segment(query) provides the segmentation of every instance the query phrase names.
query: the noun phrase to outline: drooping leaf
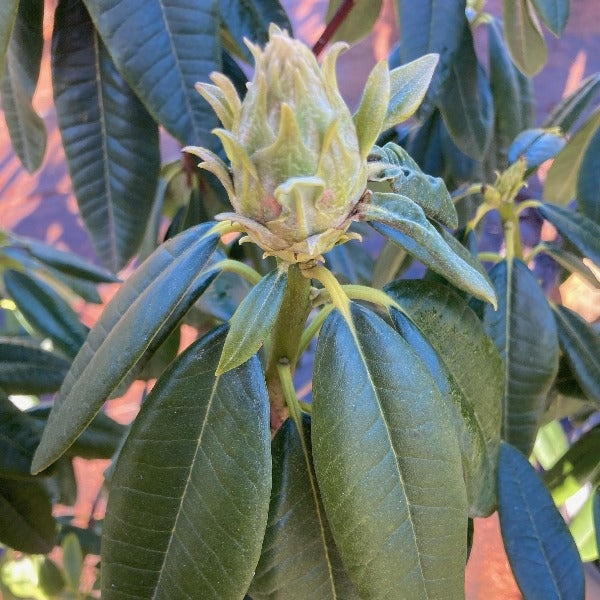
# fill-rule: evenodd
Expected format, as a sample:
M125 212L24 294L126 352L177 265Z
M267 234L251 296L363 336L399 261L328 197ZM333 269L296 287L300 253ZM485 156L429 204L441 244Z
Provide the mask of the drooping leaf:
M63 358L51 352L44 350L31 340L24 340L17 337L0 337L0 388L9 394L39 394L52 393L58 390L69 368L69 363Z
M515 64L524 75L531 77L537 74L547 61L547 49L538 19L534 12L529 0L503 0L503 8L502 12L504 22L505 36L512 59Z
M501 169L506 168L509 147L511 143L520 132L528 128L530 123L529 109L523 104L527 102L527 94L523 94L523 88L530 87L530 81L514 65L504 41L504 35L502 26L498 20L493 20L488 27L488 44L490 75L490 85L494 106L494 145L497 149Z
M494 117L493 100L489 81L485 72L479 63L475 51L473 38L469 24L464 20L462 37L444 91L441 97L440 109L445 125L459 149L472 158L481 159L485 153L490 142L493 131Z
M594 222L600 225L600 129L598 129L590 141L583 158L577 179L576 193L578 210Z
M528 460L519 452L508 444L502 444L498 471L499 513L501 530L505 548L516 580L525 598L555 600L583 600L585 595L583 570L576 546L562 517L556 508L551 497Z
M510 262L503 260L489 272L498 294L498 311L486 305L483 312L483 321L486 330L500 352L504 362L504 387L502 437L528 456L533 447L540 418L546 406L546 396L557 373L559 349L555 322L550 308L542 290L535 277L523 262L515 258Z
M600 74L595 73L584 80L577 90L562 100L551 112L544 123L542 127L560 127L563 132L569 132L578 119L583 113L593 100L600 89Z
M134 367L150 346L159 347L194 302L214 278L214 274L202 275L202 271L216 247L219 236L210 232L213 223L208 223L188 230L161 246L125 283L113 298L92 330L73 364L55 401L31 469L37 472L50 464L68 448L99 411L103 403Z
M433 380L422 362L396 332L374 314L353 304L351 328L338 311L333 311L325 323L318 338L313 383L314 396L312 441L316 473L328 520L341 557L360 595L366 597L408 597L416 599L445 596L458 598L463 596L466 547L467 504L458 444L451 417Z
M254 600L311 598L316 600L359 599L344 570L329 529L314 475L310 445L310 417L303 418L303 431L300 435L291 419L287 420L278 431L272 443L273 471L273 485L267 526L260 560L249 592ZM304 435L304 443L299 436Z
M555 306L554 311L560 345L577 381L588 398L600 404L600 334L578 314L564 306Z
M576 273L584 279L593 287L600 288L600 282L591 270L578 256L551 242L542 242L543 252L551 257L562 267L572 273Z
M569 16L570 4L570 0L532 0L533 5L544 23L557 37L561 35L566 25Z
M545 200L565 206L575 198L578 174L587 149L600 125L600 109L597 109L576 132L570 139L564 148L557 156L548 172L545 182L543 195Z
M386 129L404 122L414 114L423 100L431 82L435 69L439 61L439 55L430 53L408 63L395 68L390 73L390 99L382 130Z
M224 345L223 352L216 373L220 375L236 367L245 362L260 349L273 326L277 318L285 290L287 279L287 272L282 269L275 269L261 279L259 283L255 285L240 305L231 319L230 328Z
M210 132L217 124L215 115L193 87L197 81L207 81L211 72L220 71L221 59L219 24L219 0L206 0L202 2L173 0L147 0L141 4L136 0L84 0L96 27L120 72L142 101L152 116L183 144L200 144L211 147ZM139 49L132 53L131 48Z
M476 270L454 253L437 231L429 222L421 208L406 197L396 194L379 194L375 193L364 210L365 217L376 230L404 248L424 264L445 277L453 284L484 300L495 303L495 294L487 280Z
M88 328L80 321L78 316L65 300L47 284L31 274L11 270L4 273L4 282L7 291L27 321L40 335L50 338L55 346L69 357L74 357L81 347L88 333Z
M372 30L379 16L383 4L382 0L357 0L348 15L343 21L332 37L330 41L342 41L353 44L359 41L368 35ZM326 23L329 23L342 3L342 0L329 0L328 8L325 18Z
M487 516L495 510L496 502L495 478L500 439L501 405L503 390L502 363L497 351L478 318L465 302L451 290L438 284L418 280L410 281L402 280L387 286L386 291L401 307L406 316L393 308L389 309L396 327L425 363L439 387L449 401L461 448L471 516Z
M6 54L16 18L19 4L19 0L8 0L0 4L0 77L2 76L5 68Z
M523 131L515 138L509 148L508 155L508 160L511 164L517 161L520 157L524 157L527 162L527 167L532 168L537 167L545 161L555 157L564 147L566 143L566 139L561 135L553 131L536 128Z
M439 53L440 61L433 77L420 112L425 116L429 116L441 94L448 78L463 34L464 20L465 0L449 0L442 2L434 0L423 0L417 3L410 0L397 0L400 35L400 53L402 65L430 53Z
M35 480L22 480L0 479L0 542L16 550L29 553L48 553L54 547L55 533L55 522L51 514L52 507L40 482Z
M215 374L227 328L222 327L199 340L187 349L163 376L144 403L121 452L112 481L102 544L102 597L109 600L126 596L139 599L154 598L206 599L241 598L249 586L259 555L267 520L271 482L271 469L268 397L259 360L255 356L242 366L219 377Z
M542 216L556 227L559 232L567 239L584 255L590 258L594 264L600 265L600 225L592 221L583 214L571 211L561 206L548 203L539 205L538 209Z
M373 162L381 163L381 172L373 173L371 177L373 181L387 181L393 192L409 198L421 207L427 216L440 222L453 229L458 226L458 219L454 205L443 179L429 175L421 170L418 165L402 147L393 143L388 143L382 148L374 147L369 158Z
M43 161L46 145L46 131L43 121L33 108L32 101L39 75L43 43L43 16L44 4L43 0L30 0L19 4L19 9L6 55L6 66L1 84L2 106L14 150L27 171L31 173L37 170Z
M82 0L61 0L55 15L52 60L53 86L59 124L73 186L82 217L90 233L95 250L102 261L113 272L120 270L134 255L142 239L158 175L159 155L157 126L119 73L94 27ZM135 56L146 54L138 51Z

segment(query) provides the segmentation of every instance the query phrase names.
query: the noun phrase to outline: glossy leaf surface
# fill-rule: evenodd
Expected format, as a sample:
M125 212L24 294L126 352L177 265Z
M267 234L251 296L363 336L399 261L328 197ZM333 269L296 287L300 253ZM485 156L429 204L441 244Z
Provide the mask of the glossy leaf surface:
M550 242L543 242L544 253L550 256L562 267L572 273L576 273L584 279L595 288L600 288L600 282L588 266L583 262L581 258L559 246Z
M187 349L163 376L146 400L121 452L112 481L102 544L102 597L108 600L125 597L145 599L150 598L207 599L242 598L249 585L258 560L267 520L271 482L271 469L268 397L260 363L255 356L242 366L219 377L214 376L227 330L223 327L200 339Z
M219 236L208 233L213 224L208 223L188 230L159 247L136 271L117 292L90 333L84 345L74 361L54 405L32 467L36 472L46 467L64 452L99 411L103 403L134 367L155 339L164 340L196 298L200 296L213 277L200 274L216 247ZM115 348L119 348L119 353L115 355Z
M329 522L343 561L360 595L369 598L408 597L415 599L439 597L463 597L466 548L467 500L462 475L461 457L450 413L425 366L399 335L378 317L362 308L352 305L352 329L337 310L328 317L318 338L313 383L313 453L317 478Z
M61 0L56 12L53 39L52 66L54 95L60 128L74 190L82 217L91 235L94 248L104 264L114 272L120 270L134 255L142 239L158 175L159 163L158 130L153 120L118 71L94 27L82 0ZM122 27L128 36L128 49L137 47L131 32L146 32L145 26L139 23L133 27ZM137 51L132 56L146 57L147 51ZM110 47L113 52L119 48L116 43ZM120 8L127 3L113 2ZM102 3L94 2L97 11Z
M563 136L556 133L537 128L539 129L528 129L520 133L513 141L509 148L508 159L511 164L517 161L520 157L524 157L527 162L527 167L531 168L539 166L543 162L556 156L566 144L566 140Z
M578 210L595 223L600 225L600 129L598 129L592 138L586 150L578 175L576 193Z
M501 409L503 390L502 364L500 356L476 315L460 297L447 287L424 281L408 281L402 280L386 286L386 291L401 307L403 314L394 308L390 309L393 323L425 363L453 411L453 417L461 447L471 516L488 516L496 507L495 478L500 439Z
M501 261L489 272L498 294L498 311L485 305L483 316L484 327L503 357L505 371L502 434L503 438L528 456L532 450L540 418L546 406L546 397L558 370L558 339L552 311L535 277L522 261L513 258L512 262Z
M32 101L39 74L43 43L43 14L44 4L43 0L29 0L19 4L19 9L6 56L6 64L1 86L2 104L13 148L27 171L31 173L38 169L43 161L46 145L46 131L43 121L33 108Z
M519 452L507 444L503 444L500 451L500 460L498 472L499 508L500 525L505 548L516 580L524 596L531 600L583 600L585 595L583 570L576 546L562 517L556 508L551 497L528 460Z
M552 32L557 36L561 35L566 25L569 16L570 0L532 0L533 5L543 21Z

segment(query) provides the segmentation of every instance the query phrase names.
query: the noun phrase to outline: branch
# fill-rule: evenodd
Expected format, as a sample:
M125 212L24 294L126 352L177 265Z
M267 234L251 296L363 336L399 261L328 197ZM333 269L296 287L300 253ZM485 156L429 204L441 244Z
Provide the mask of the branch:
M353 8L355 3L354 0L344 0L336 12L315 44L312 50L317 58L328 43L345 20Z

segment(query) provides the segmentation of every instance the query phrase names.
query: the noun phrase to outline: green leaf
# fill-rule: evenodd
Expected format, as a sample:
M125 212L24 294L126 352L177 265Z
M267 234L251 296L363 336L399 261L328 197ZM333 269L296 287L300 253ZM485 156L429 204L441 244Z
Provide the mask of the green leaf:
M510 146L508 152L508 159L510 164L515 162L521 157L525 157L528 168L533 168L538 166L547 160L555 157L564 147L566 143L566 139L561 135L553 131L538 128L524 130L516 137Z
M376 194L371 197L371 203L365 206L364 213L365 217L375 229L405 249L423 263L448 279L451 283L488 302L496 303L495 293L488 282L481 274L458 256L448 245L427 219L419 206L406 197L396 194Z
M463 596L466 547L467 504L459 448L450 413L426 367L401 337L380 318L356 305L352 305L352 328L336 310L327 319L318 338L313 383L314 396L312 441L316 474L328 520L341 557L361 597L402 597L414 599Z
M26 481L7 479L0 479L0 542L16 550L29 553L41 553L45 554L51 551L54 545L55 535L55 522L51 513L52 507L40 482L33 480Z
M570 366L575 378L588 398L600 405L600 335L597 330L576 313L563 306L554 306L554 312L560 345Z
M232 318L220 361L217 370L218 376L240 365L245 362L258 351L269 334L276 320L286 287L287 277L287 271L282 269L275 269L261 279L252 289L239 306Z
M577 179L576 193L578 210L595 223L600 225L600 129L598 129L590 141L583 158Z
M214 145L209 132L217 125L216 116L193 87L197 81L207 81L211 72L220 70L221 64L219 1L185 2L178 0L147 0L141 3L137 0L84 0L96 27L119 70L155 119L183 144Z
M547 61L547 49L540 25L529 0L503 0L503 13L505 36L512 59L515 64L524 75L531 77L537 74Z
M445 124L453 140L461 151L473 158L480 159L485 153L492 138L494 119L493 101L490 85L486 74L478 61L475 51L472 33L468 23L465 19L461 41L449 74L445 90L441 96L440 110Z
M401 62L404 64L430 53L436 53L440 55L440 60L426 95L424 104L420 112L429 115L440 96L450 73L463 33L466 0L447 0L440 2L433 0L423 0L417 3L411 0L397 0L400 35L400 50Z
M19 0L8 0L0 4L0 77L2 76L5 68L6 56L7 51L17 14L19 5Z
M312 598L316 600L359 599L345 572L329 529L314 475L310 445L310 418L306 415L303 420L303 442L292 420L287 420L278 431L272 443L273 473L273 483L268 521L260 560L249 592L254 600L268 600L275 597L281 600L295 600L299 598Z
M584 600L584 574L576 546L562 517L556 508L551 497L528 460L519 452L507 444L501 444L498 475L500 525L505 548L513 573L521 591L526 598L542 598L549 600Z
M102 597L108 600L125 597L144 599L149 598L207 599L242 598L250 583L258 560L267 520L271 482L271 468L268 396L259 360L255 357L242 366L219 377L214 375L221 354L226 328L222 327L199 340L187 349L162 377L144 403L121 452L112 481L104 528L102 552Z
M63 540L61 544L63 552L63 565L67 586L74 592L79 592L79 587L82 573L83 563L83 553L78 538L75 533L69 533Z
M159 247L123 285L107 306L74 361L55 402L39 447L34 458L32 468L36 473L50 464L66 451L99 411L104 402L118 386L150 347L159 347L194 302L214 278L214 274L200 273L218 244L218 235L210 232L214 223L208 223L188 230Z
M470 506L469 516L489 516L496 508L496 468L500 441L501 403L503 391L502 363L497 351L476 315L460 297L451 290L438 284L418 280L410 281L402 280L387 286L386 291L401 307L403 313L391 307L390 312L394 325L421 358L431 373L452 410L453 419L461 448L464 474Z
M56 596L65 588L65 581L63 573L56 563L47 557L44 557L38 568L38 574L39 586L44 593L49 596Z
M29 0L20 3L19 9L6 55L6 67L1 83L2 105L13 147L26 170L31 173L37 170L43 161L46 145L46 131L43 121L32 107L32 100L39 75L43 44L43 16L44 4L43 0Z
M73 357L77 354L87 335L88 329L79 319L77 315L65 300L47 284L34 276L30 274L9 270L4 273L4 283L7 291L29 324L42 336L50 338L55 346L69 357Z
M404 122L414 114L423 100L431 82L436 67L439 61L439 55L430 53L406 64L393 69L390 73L390 98L382 129L387 129Z
M596 533L596 545L600 554L600 488L597 488L594 493L593 508L594 521L594 525Z
M52 393L58 390L69 368L69 363L63 358L53 353L42 349L34 342L27 339L0 337L0 388L9 394L41 394Z
M326 266L335 274L346 282L356 284L368 284L371 278L373 272L374 264L373 260L363 244L351 242L335 246L325 254Z
M62 456L50 469L51 476L43 478L42 482L53 505L58 504L69 506L74 506L77 501L77 496L78 490L76 477L74 469L73 462L70 457Z
M379 16L383 4L382 0L359 0L352 3L354 4L348 15L341 24L332 37L330 41L342 41L353 44L359 41L370 34ZM324 22L329 23L342 3L342 0L329 0L328 8Z
M488 50L490 73L490 86L493 98L495 123L494 128L494 143L501 162L501 168L508 166L507 160L510 144L519 133L530 126L530 112L527 106L527 98L530 85L529 81L514 65L504 41L504 35L502 26L498 20L493 20L488 27Z
M453 229L458 226L458 217L452 200L444 182L440 177L434 177L422 172L418 165L402 147L390 142L382 148L374 147L369 157L370 162L381 163L381 172L372 174L370 178L373 181L387 181L394 193L407 197L420 206L428 217L439 221L448 227Z
M548 203L539 205L538 209L542 216L556 227L559 232L568 240L584 255L590 258L594 264L600 265L600 225L592 221L584 215L570 210L561 206Z
M553 420L539 429L536 439L533 451L533 455L544 470L549 470L568 449L569 442L561 423L557 420Z
M598 483L600 479L600 463L598 459L600 455L600 427L596 426L577 440L553 467L545 473L544 478L546 485L551 489L555 504L560 505L565 503L568 498L579 491L587 482Z
M561 205L566 205L572 201L576 195L577 177L587 149L595 133L600 125L600 109L597 109L576 132L570 139L564 148L557 156L549 170L545 181L543 194L546 201L557 203Z
M550 30L553 33L558 37L561 35L567 23L570 7L570 0L532 0L533 5L538 13L542 20Z
M159 164L158 129L153 120L117 70L106 48L100 39L81 0L61 0L55 15L52 52L53 89L60 129L75 193L82 217L90 233L95 250L104 264L114 272L120 270L132 257L141 243L158 176ZM122 32L129 36L126 49L137 47L132 33L148 32L149 28L140 23L132 27L120 22ZM133 57L144 57L150 54L146 46L143 51L133 52ZM94 2L95 10L107 2ZM128 2L115 2L120 8Z
M268 41L268 34L269 24L273 23L286 30L293 36L292 26L286 13L279 0L219 0L221 21L235 44L236 54L243 56L247 62L252 62L252 56L244 42L244 37L261 46L265 45Z
M592 102L600 88L600 73L595 73L584 80L577 90L562 100L551 112L544 123L542 127L560 127L564 133L569 132L578 119Z
M596 529L594 521L594 505L598 502L598 487L588 498L569 524L569 528L579 551L582 562L589 562L597 560L599 556ZM600 520L597 525L600 526Z
M498 292L498 310L494 311L489 305L484 306L483 319L485 328L504 360L504 389L502 437L528 456L533 447L540 419L546 405L546 396L557 373L559 349L555 322L550 308L542 290L535 277L523 262L515 258L510 262L504 260L493 267L489 274Z

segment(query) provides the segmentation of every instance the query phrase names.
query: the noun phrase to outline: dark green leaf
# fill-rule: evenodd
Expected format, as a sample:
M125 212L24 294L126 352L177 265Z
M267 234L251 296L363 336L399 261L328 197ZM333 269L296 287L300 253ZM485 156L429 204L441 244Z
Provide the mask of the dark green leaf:
M42 482L50 499L52 504L60 504L68 506L74 506L77 500L77 483L72 460L64 455L50 469L51 475L43 478Z
M65 588L65 580L62 572L56 564L52 560L47 557L44 557L38 569L38 579L41 590L48 596L56 596Z
M483 277L481 273L459 257L448 245L434 227L430 224L421 208L406 197L396 194L373 194L371 202L365 208L365 217L376 230L404 248L424 264L445 277L453 284L484 300L495 303L495 294L487 279Z
M440 60L427 94L421 113L429 115L440 96L450 73L463 32L464 22L465 0L447 0L440 2L433 0L423 0L417 3L410 0L397 0L400 35L400 53L402 64L407 63L430 53L436 53L440 54Z
M269 334L277 318L286 287L287 277L287 270L277 268L262 278L252 289L240 305L232 317L229 329L217 370L217 374L220 375L240 365L245 362L258 351Z
M547 174L544 186L544 199L562 205L567 205L575 198L578 174L587 149L600 125L600 109L597 109L586 121L569 140L567 144L554 161Z
M273 468L273 485L267 526L261 555L250 591L254 600L295 600L299 598L319 600L334 600L338 598L348 600L359 599L344 570L328 526L314 475L310 445L310 418L306 416L303 420L304 444L293 422L289 420L284 423L273 440L272 446Z
M578 210L594 222L600 225L600 129L598 129L590 141L585 153L578 175L576 193Z
M158 175L159 163L158 131L155 123L118 72L91 21L82 0L61 0L56 12L53 36L52 68L54 94L60 129L75 193L82 217L90 233L95 250L104 264L114 272L124 267L135 253L142 239ZM145 32L147 28L139 24L132 28L122 27L122 31ZM148 55L145 50L132 53L136 57ZM130 38L128 48L135 47L135 40Z
M561 35L566 25L569 16L570 4L570 0L532 0L533 5L543 21L546 25L557 37Z
M472 33L466 18L463 25L463 34L441 100L440 109L445 125L459 149L472 158L481 159L485 153L492 137L494 120L493 100L488 77L478 61L475 51Z
M483 316L484 326L504 360L504 389L502 435L504 439L518 448L528 456L533 447L540 418L546 406L546 396L557 373L559 348L555 322L550 308L542 290L535 277L523 262L514 258L510 263L504 260L493 267L489 273L498 294L498 311L485 305Z
M563 306L556 306L554 310L560 345L566 356L568 362L577 381L588 398L600 404L600 333L576 313Z
M529 599L560 600L584 600L584 575L577 548L561 515L556 508L551 497L528 460L519 452L507 444L502 444L498 471L499 513L503 541L515 578L524 596Z
M361 597L378 598L386 597L420 599L436 597L463 597L466 549L467 503L458 444L450 413L426 367L403 339L380 318L360 307L352 305L352 328L336 310L328 317L318 338L313 385L314 394L312 442L316 473L328 520L342 559Z
M425 363L452 410L463 458L463 470L467 485L471 516L488 516L495 510L496 502L495 482L498 451L500 441L501 403L503 391L502 363L497 351L478 318L465 302L451 290L438 284L415 280L396 282L386 288L387 293L398 303L407 316L392 308L390 312L395 326Z
M524 157L527 162L527 168L537 167L545 161L552 158L558 154L566 144L566 139L555 132L537 128L539 129L528 129L519 133L510 146L508 153L508 159L511 164L517 161L520 157Z
M458 219L454 205L444 182L441 178L432 176L422 172L418 165L402 147L392 143L388 143L382 148L374 147L370 155L370 161L381 163L381 172L371 174L371 179L375 181L387 181L393 192L409 198L421 207L427 216L440 222L453 229L458 226Z
M51 513L52 507L40 482L33 480L26 481L6 479L0 479L0 542L16 550L29 553L48 553L54 547L55 533L55 522Z
M0 3L0 78L3 74L6 60L6 54L16 18L19 4L19 0L7 0L7 1Z
M292 26L286 13L279 0L219 0L221 20L229 35L235 43L236 54L243 56L248 62L252 62L252 56L244 42L244 37L261 46L265 45L268 40L269 23L273 23L286 30L293 36Z
M191 345L162 377L144 403L121 452L112 481L104 528L102 552L102 597L107 600L126 597L144 599L150 598L207 599L241 598L250 584L259 556L267 519L271 481L271 469L268 397L259 360L255 357L242 366L219 377L214 376L225 337L225 328L220 328Z
M529 127L530 119L529 110L525 104L527 93L522 94L523 90L530 86L530 82L514 65L504 41L503 29L499 21L493 20L488 27L488 43L490 74L490 85L493 98L495 119L494 136L494 143L501 161L501 168L508 166L507 160L509 145L519 133Z
M196 81L207 81L211 72L221 70L221 55L219 25L219 0L194 1L188 0L147 0L141 3L137 0L84 0L96 27L100 34L119 70L156 120L183 144L212 145L210 132L216 125L216 117L194 88ZM138 135L136 149L140 150Z
M32 467L36 471L43 469L64 453L99 411L103 403L137 364L151 345L160 346L190 307L214 278L214 274L203 275L201 271L216 248L219 236L209 232L214 223L208 223L188 230L157 249L123 285L105 309L75 360L56 399Z
M544 123L543 127L560 127L565 133L570 131L570 130L593 100L600 89L600 73L595 73L584 80L577 90L562 100L552 111Z
M67 522L62 521L60 516L58 517L59 527L57 534L57 543L61 544L65 538L72 533L78 537L81 548L84 555L91 554L100 555L101 541L100 536L95 530L86 528L86 529L74 526Z
M330 270L347 283L360 284L367 284L370 280L373 270L373 260L363 245L359 243L345 243L345 244L334 246L325 256L326 264Z
M548 203L539 205L538 209L543 217L555 226L560 233L568 240L583 254L591 259L594 264L600 265L600 225L592 221L584 215L576 212L571 211L564 207Z
M66 579L67 585L73 592L78 592L81 578L83 563L83 553L77 537L74 533L69 533L63 540L61 544L63 552L63 566Z
M503 15L505 30L505 36L512 59L515 64L524 75L531 77L538 73L547 61L547 49L540 25L529 0L503 0Z
M443 120L437 108L413 134L408 140L407 145L407 149L410 155L418 164L423 171L433 176L442 176L444 173L444 168L442 156L440 152L441 138L441 125L443 125Z
M205 324L208 316L208 323L228 321L233 315L240 304L249 292L251 285L248 281L233 273L222 272L208 288L189 314L186 320L195 326Z
M382 5L382 0L361 0L355 2L353 8L335 32L331 41L342 41L353 44L359 41L368 35L372 30L380 14ZM342 3L342 0L329 0L327 12L325 19L326 23L329 23Z
M43 161L46 145L46 131L43 121L32 107L32 100L39 75L43 44L43 16L44 4L43 0L28 0L20 3L18 13L6 55L6 67L1 83L2 105L13 148L27 171L31 173L37 170Z
M543 242L543 252L550 256L562 267L572 273L576 273L584 279L591 285L596 288L600 288L600 282L591 270L579 257L551 242Z
M7 291L27 321L40 335L50 338L55 346L68 356L73 357L77 354L87 335L88 329L79 319L77 315L65 300L47 284L34 276L30 274L9 270L4 273L4 282Z
M7 394L42 394L54 392L58 390L69 368L69 363L63 358L51 352L45 351L32 341L18 338L0 337L0 386Z

